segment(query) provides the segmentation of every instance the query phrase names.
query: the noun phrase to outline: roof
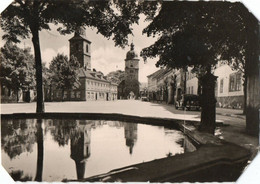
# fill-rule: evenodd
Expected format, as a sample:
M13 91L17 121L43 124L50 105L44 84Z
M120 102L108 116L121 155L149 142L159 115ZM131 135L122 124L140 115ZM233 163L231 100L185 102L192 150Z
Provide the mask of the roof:
M140 60L138 58L138 54L137 53L134 49L134 45L132 42L131 47L131 49L127 52L125 61L130 60Z
M118 84L109 81L106 76L104 76L101 72L97 71L85 70L82 68L80 68L79 71L79 77L81 78L85 78L95 80L101 81L109 83L113 85L117 85Z
M89 43L91 43L90 39L89 41L87 37L80 35L75 35L70 39L69 40L69 41L74 40L84 40L88 42Z
M164 68L166 69L163 68L161 69L160 69L153 73L147 76L148 78L152 77L153 78L158 78L164 75L173 69L169 68Z
M155 72L147 76L148 78L152 77L156 75L160 72L161 68L160 70L158 70Z
M153 77L153 78L157 77L164 72L165 72L165 69L160 69L155 72L147 76L149 79L149 77Z

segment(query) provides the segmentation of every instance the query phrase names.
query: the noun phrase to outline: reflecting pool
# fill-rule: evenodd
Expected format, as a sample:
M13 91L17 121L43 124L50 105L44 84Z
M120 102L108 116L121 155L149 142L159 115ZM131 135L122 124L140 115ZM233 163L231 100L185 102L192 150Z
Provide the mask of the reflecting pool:
M121 122L122 121L92 120L81 120L41 119L15 119L13 120L2 120L1 125L1 143L2 165L15 180L24 181L61 181L64 179L80 179L103 173L109 172L110 170L134 164L153 160L177 154L183 153L184 134L181 131L160 126Z

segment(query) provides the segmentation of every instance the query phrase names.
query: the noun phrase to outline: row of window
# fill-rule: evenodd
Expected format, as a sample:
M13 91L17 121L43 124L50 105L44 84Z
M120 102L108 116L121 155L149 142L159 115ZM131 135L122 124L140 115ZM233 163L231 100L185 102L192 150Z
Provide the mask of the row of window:
M77 99L81 98L81 92L79 91L71 91L70 94L70 98L79 98ZM64 91L63 98L65 99L69 97L68 92L69 91ZM62 92L60 91L58 92L56 92L56 96L57 98L61 98L62 96Z
M117 87L118 86L113 86L108 84L98 83L100 82L87 81L87 84L91 86L96 86L100 87L109 88L110 87L112 89L116 89Z
M100 82L87 81L87 85L90 86L91 89L95 88L93 87L96 86L94 87L104 88L108 89L109 87L109 85L108 84L98 83Z
M101 93L87 92L87 99L97 99L95 100L100 99L104 99L105 97L105 93Z
M242 74L239 72L231 74L230 73L229 80L229 92L240 91L241 91L242 87L241 78L242 78ZM222 93L223 93L224 83L224 79L222 79L224 78L220 79L220 88L219 92Z
M103 98L103 100L106 96L106 94L105 93L101 93L87 92L87 98L90 99L96 99L100 98L98 99ZM70 98L75 99L75 98L80 99L81 97L81 92L79 91L71 91L70 94ZM57 98L61 98L62 96L62 92L56 92L56 96ZM66 99L68 98L68 92L66 91L64 91L63 98Z
M100 99L110 99L112 95L113 98L114 96L114 100L117 95L116 93L112 94L111 95L111 96L109 94L103 93L87 92L87 99L97 100Z

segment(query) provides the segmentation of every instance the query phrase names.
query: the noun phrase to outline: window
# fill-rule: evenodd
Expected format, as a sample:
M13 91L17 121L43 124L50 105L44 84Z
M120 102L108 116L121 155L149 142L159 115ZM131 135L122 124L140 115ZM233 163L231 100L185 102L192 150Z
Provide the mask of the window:
M241 85L242 87L241 80L241 73L237 73L236 76L236 86L235 87L236 91L241 91Z
M67 91L64 91L64 93L63 98L66 99L67 97Z
M231 92L236 91L240 91L241 89L241 73L239 72L237 73L231 74L229 80L229 91Z
M229 82L229 91L235 91L235 75L230 75Z
M130 70L130 73L133 73L133 70Z
M89 50L89 45L87 43L86 47L86 51L88 54Z
M5 89L2 85L1 87L1 93L2 91L1 95L4 96L6 94Z
M215 85L215 96L217 96L218 90L218 82L216 82Z
M8 89L8 93L7 91L9 97L10 97L12 93L11 94L11 89Z
M75 98L75 92L73 90L71 93L71 98Z
M224 79L221 79L220 82L220 93L223 93L223 91Z
M191 94L193 94L193 86L191 86Z
M78 98L82 97L81 96L81 92L79 91L77 91L76 96Z
M186 74L186 80L189 80L190 78L190 72L186 72L185 76Z

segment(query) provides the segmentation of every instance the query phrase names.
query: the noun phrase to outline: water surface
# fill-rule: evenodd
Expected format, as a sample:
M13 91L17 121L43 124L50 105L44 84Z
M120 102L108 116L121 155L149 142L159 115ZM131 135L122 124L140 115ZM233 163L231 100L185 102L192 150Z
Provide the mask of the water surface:
M56 120L49 119L45 120L27 119L22 119L18 120L2 120L1 127L1 141L2 164L15 180L26 181L30 180L43 181L61 181L64 179L79 179L107 172L114 169L142 162L150 161L156 159L177 154L183 153L183 142L184 136L181 131L160 126L155 126L117 121L91 120Z

